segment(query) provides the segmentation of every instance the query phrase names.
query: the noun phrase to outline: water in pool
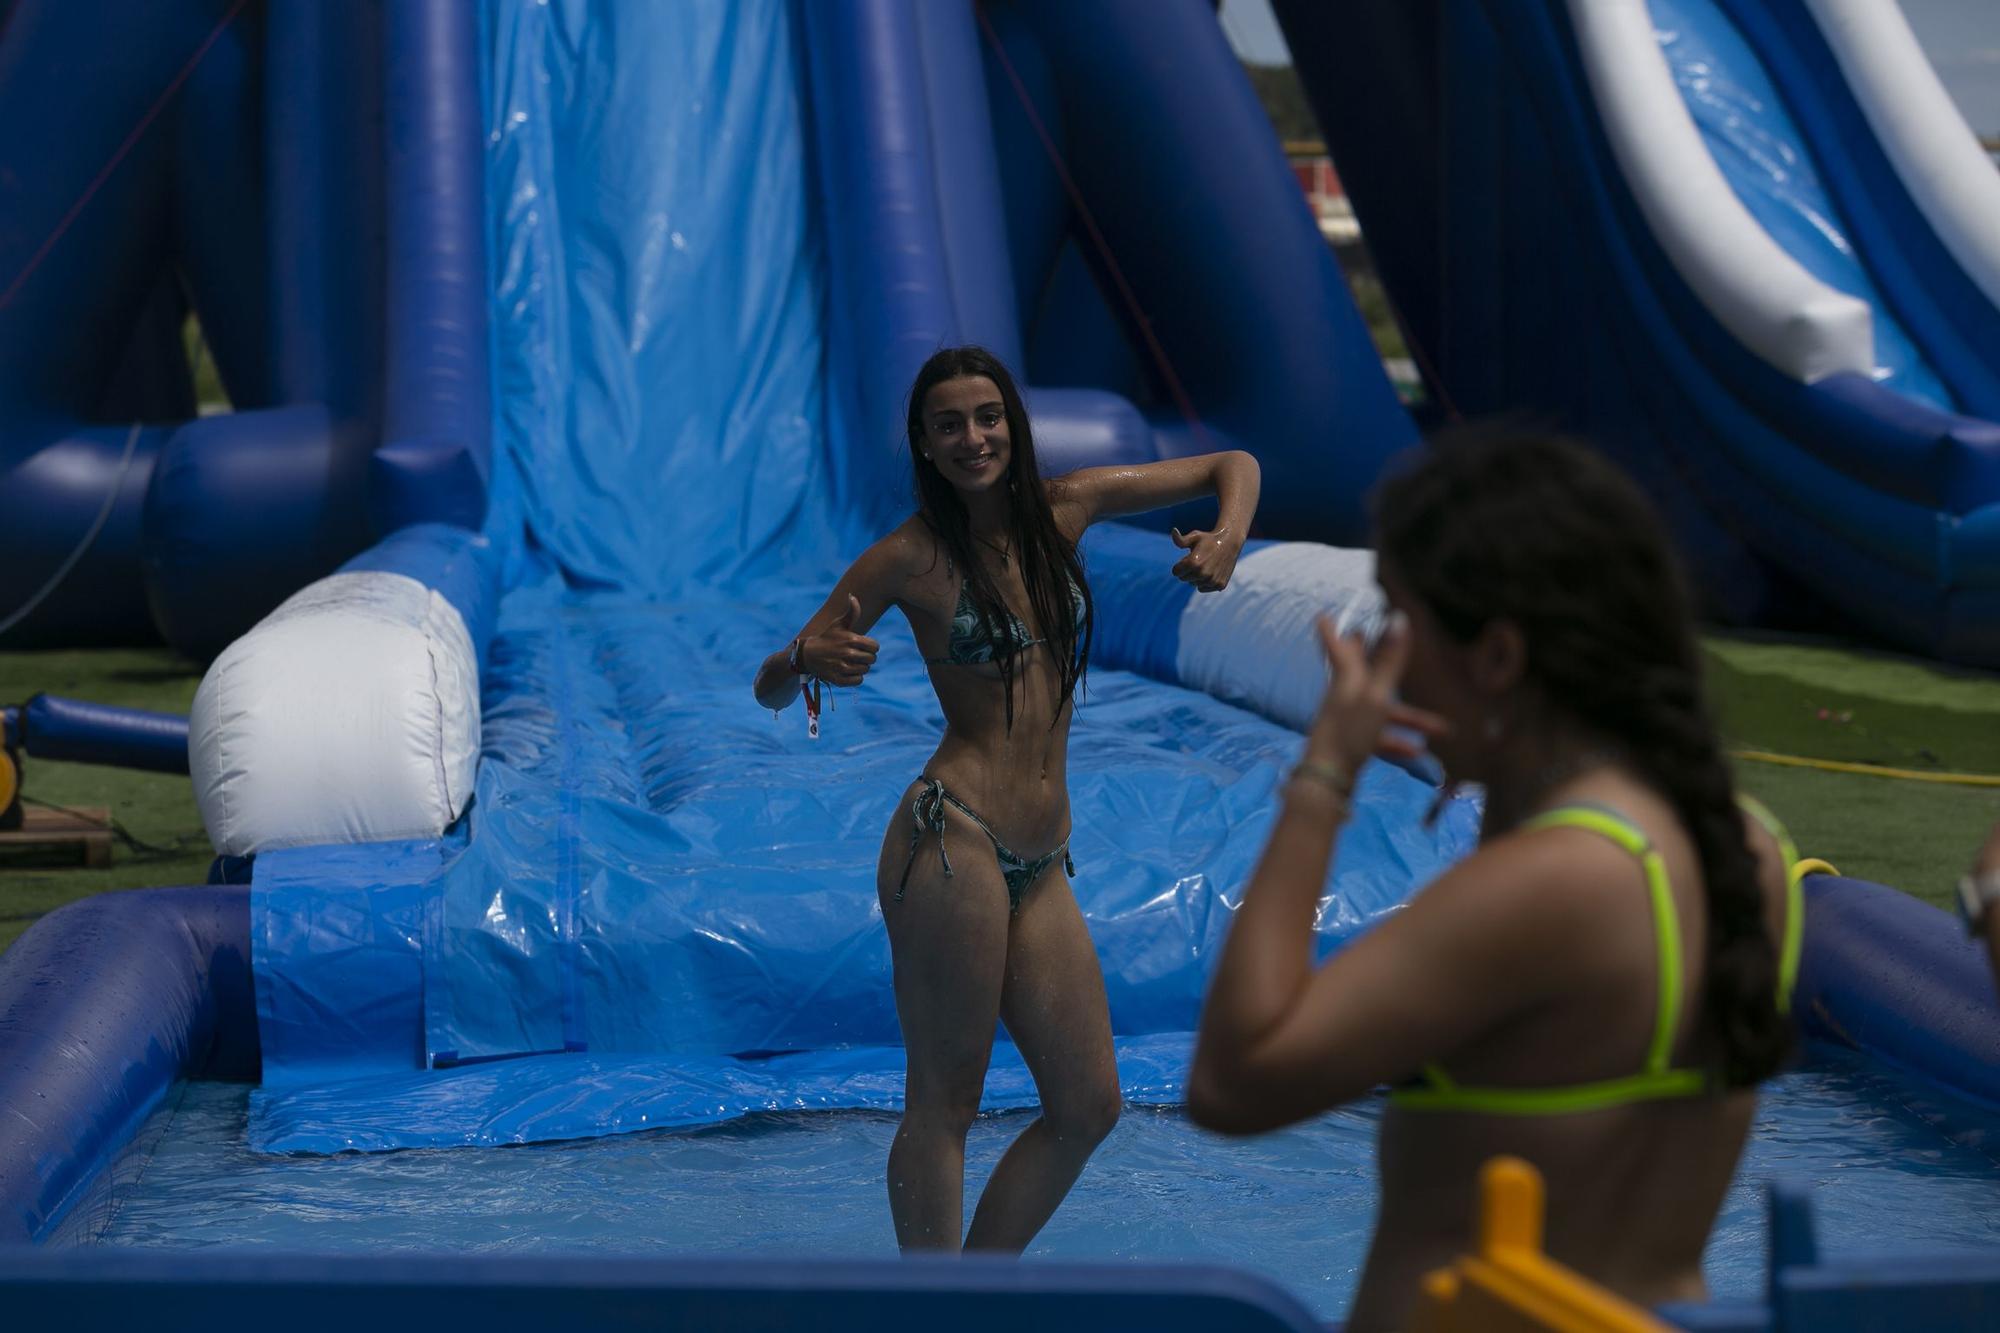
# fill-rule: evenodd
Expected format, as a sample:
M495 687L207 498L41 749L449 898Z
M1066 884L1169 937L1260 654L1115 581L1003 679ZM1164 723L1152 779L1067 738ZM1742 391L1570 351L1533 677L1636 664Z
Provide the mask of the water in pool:
M880 1176L895 1118L871 1112L765 1115L713 1127L493 1150L418 1151L323 1158L259 1157L245 1147L246 1087L195 1083L181 1088L54 1239L58 1243L167 1247L259 1245L298 1250L444 1250L866 1255L894 1253ZM1379 1104L1368 1103L1262 1139L1226 1142L1192 1127L1177 1109L1131 1107L1030 1256L1075 1259L1197 1259L1238 1265L1271 1276L1328 1319L1343 1313L1357 1278L1373 1214L1372 1136ZM1752 1144L1707 1253L1708 1277L1717 1295L1753 1295L1762 1277L1764 1234L1761 1182L1779 1174L1812 1182L1823 1251L1832 1255L2000 1246L2000 1121L1944 1107L1850 1060L1835 1057L1768 1088ZM1026 1113L982 1117L968 1142L969 1200Z

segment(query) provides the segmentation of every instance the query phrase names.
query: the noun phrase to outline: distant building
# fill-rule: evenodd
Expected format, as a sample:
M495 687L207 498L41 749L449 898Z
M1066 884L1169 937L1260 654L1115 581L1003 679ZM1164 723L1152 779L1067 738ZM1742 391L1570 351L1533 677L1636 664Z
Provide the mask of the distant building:
M1321 230L1331 244L1350 245L1360 239L1360 228L1323 142L1315 140L1287 140L1284 147L1295 176L1313 210Z

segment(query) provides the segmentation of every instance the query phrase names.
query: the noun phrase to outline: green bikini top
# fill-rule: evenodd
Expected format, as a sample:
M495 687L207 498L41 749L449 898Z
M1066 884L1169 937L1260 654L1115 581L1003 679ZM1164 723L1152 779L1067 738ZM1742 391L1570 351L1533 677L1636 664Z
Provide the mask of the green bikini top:
M1671 1052L1683 1005L1683 956L1680 932L1664 862L1645 834L1630 821L1602 807L1580 804L1552 810L1522 825L1524 831L1561 827L1581 828L1609 839L1641 861L1650 897L1659 962L1655 1026L1642 1071L1625 1077L1549 1088L1459 1086L1437 1063L1424 1066L1420 1080L1391 1092L1391 1103L1409 1110L1469 1112L1496 1115L1527 1116L1575 1114L1639 1102L1701 1095L1710 1089L1709 1075L1701 1069L1671 1068ZM1775 1000L1779 1012L1789 1014L1801 949L1803 918L1802 881L1805 869L1786 830L1760 802L1739 796L1740 803L1779 842L1787 869L1785 916Z

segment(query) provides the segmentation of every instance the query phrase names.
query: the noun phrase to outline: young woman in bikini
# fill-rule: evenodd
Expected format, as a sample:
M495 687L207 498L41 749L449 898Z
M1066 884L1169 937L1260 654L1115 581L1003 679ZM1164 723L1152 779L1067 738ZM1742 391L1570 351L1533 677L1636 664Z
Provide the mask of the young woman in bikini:
M806 681L853 687L867 675L878 649L866 632L893 606L905 615L923 652L947 727L937 749L901 797L883 839L876 880L892 951L897 1005L907 1053L905 1110L888 1159L888 1191L897 1237L903 1248L1022 1250L1052 1214L1119 1115L1120 1097L1103 976L1068 880L1071 817L1064 770L1073 703L1089 659L1091 596L1076 544L1090 523L1215 494L1220 516L1214 529L1173 536L1183 553L1172 572L1204 592L1227 585L1257 506L1260 473L1252 456L1237 451L1127 467L1091 468L1043 481L1038 472L1029 420L1012 377L992 354L968 346L940 351L922 367L908 398L907 435L917 492L917 511L860 556L793 640L764 661L754 683L760 704L787 707ZM1018 1046L1038 1088L1042 1114L1011 1144L986 1185L968 1230L963 1227L964 1138L978 1109L997 1019Z
M1333 676L1260 865L1247 888L1206 1003L1188 1095L1192 1117L1223 1132L1252 1133L1298 1121L1391 1084L1379 1132L1380 1213L1349 1329L1394 1328L1406 1322L1423 1274L1472 1249L1477 1169L1496 1153L1527 1157L1547 1181L1546 1249L1555 1258L1641 1304L1702 1297L1701 1254L1752 1123L1756 1086L1787 1052L1802 913L1790 846L1766 812L1738 798L1705 701L1689 600L1665 534L1635 487L1595 453L1554 440L1515 438L1445 444L1382 489L1376 504L1379 576L1397 620L1373 655L1321 625ZM1321 967L1313 967L1312 922L1356 770L1373 752L1407 752L1413 728L1453 777L1482 781L1487 797L1480 849Z

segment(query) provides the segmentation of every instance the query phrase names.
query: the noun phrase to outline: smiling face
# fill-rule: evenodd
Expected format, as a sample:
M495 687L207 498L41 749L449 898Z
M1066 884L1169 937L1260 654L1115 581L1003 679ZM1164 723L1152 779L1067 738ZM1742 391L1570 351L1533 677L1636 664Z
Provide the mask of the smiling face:
M969 495L988 491L1003 483L1012 461L1011 440L1002 393L991 377L961 376L939 382L926 393L922 407L924 449L945 480L960 492Z

